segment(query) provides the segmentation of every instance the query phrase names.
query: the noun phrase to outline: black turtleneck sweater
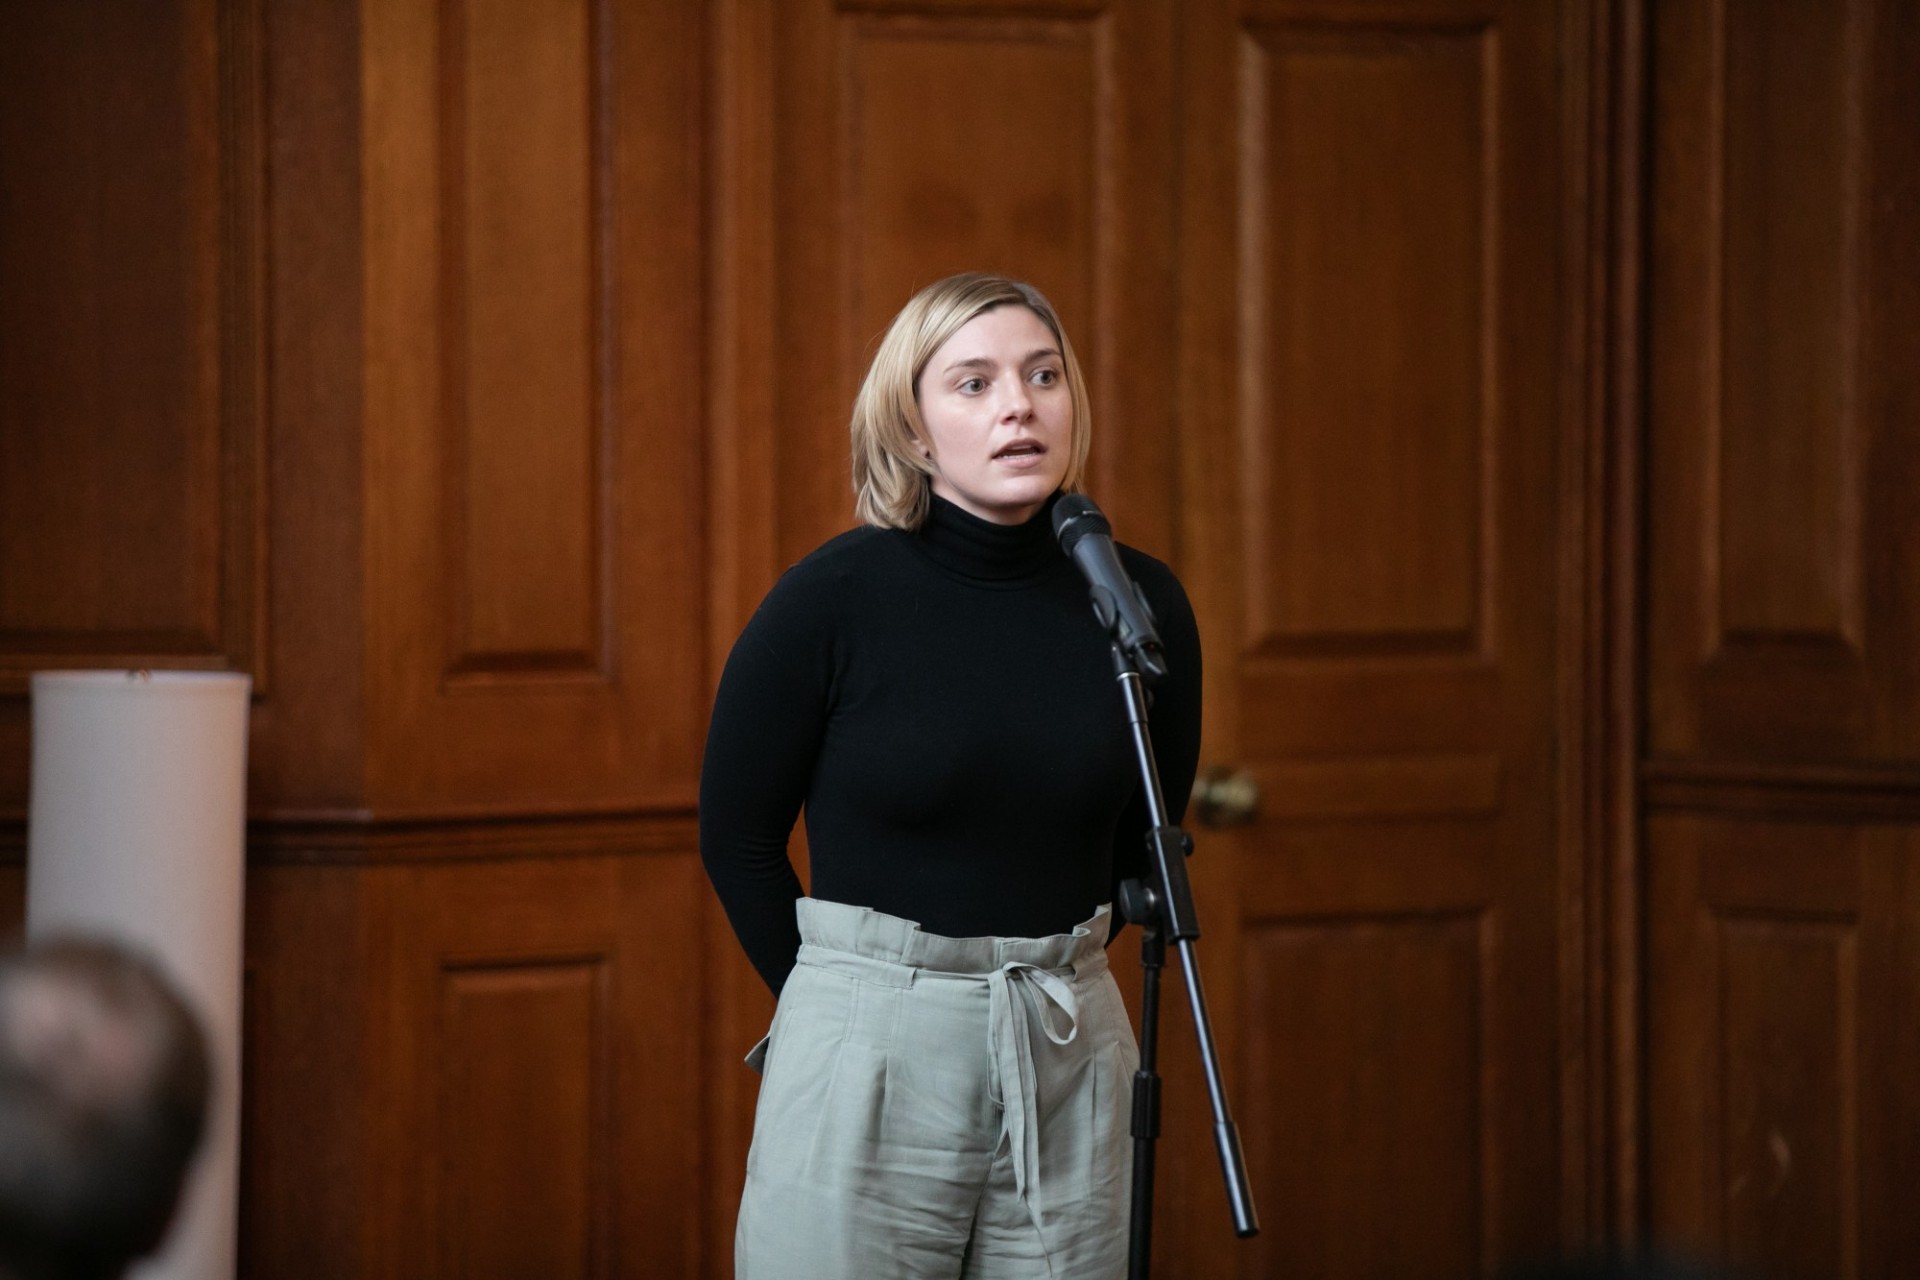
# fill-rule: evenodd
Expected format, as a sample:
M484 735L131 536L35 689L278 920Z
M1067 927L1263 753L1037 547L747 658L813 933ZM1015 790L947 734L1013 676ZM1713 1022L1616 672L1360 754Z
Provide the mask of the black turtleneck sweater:
M804 891L787 853L787 839L804 804L813 896L902 916L945 936L1042 936L1069 930L1111 899L1119 879L1145 874L1146 811L1106 635L1092 614L1085 580L1057 547L1046 509L1019 527L991 524L937 498L918 533L865 527L832 539L783 575L735 644L722 678L709 731L700 790L700 846L706 869L750 960L777 993L795 962L799 941L793 903ZM1120 556L1158 617L1171 673L1155 693L1151 725L1167 803L1176 820L1183 813L1199 755L1201 673L1198 633L1185 593L1169 569L1157 560L1123 546Z

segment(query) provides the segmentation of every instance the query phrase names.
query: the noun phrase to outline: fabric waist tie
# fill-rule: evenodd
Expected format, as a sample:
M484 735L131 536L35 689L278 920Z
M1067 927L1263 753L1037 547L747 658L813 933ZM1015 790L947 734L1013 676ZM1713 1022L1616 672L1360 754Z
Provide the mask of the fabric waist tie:
M1078 1034L1078 1000L1070 984L1054 972L1014 960L987 975L990 1000L990 1046L999 1079L1005 1133L1012 1148L1017 1189L1039 1228L1039 1215L1032 1202L1031 1188L1037 1184L1039 1173L1038 1126L1038 1081L1033 1055L1031 1023L1036 1017L1049 1040L1056 1045L1070 1044ZM1067 1025L1063 1035L1055 1030L1049 1005L1064 1013Z
M1035 1060L1034 1022L1053 1045L1070 1045L1079 1034L1080 1002L1074 986L1108 969L1104 941L1108 907L1071 934L1044 940L950 939L919 932L912 923L859 908L802 899L802 941L797 963L882 985L908 987L927 981L984 983L988 998L988 1048L997 1087L992 1095L1002 1109L1002 1134L1009 1143L1018 1194L1039 1230L1042 1222L1033 1195L1041 1180L1039 1142L1039 1075ZM831 923L856 930L850 934L825 926Z

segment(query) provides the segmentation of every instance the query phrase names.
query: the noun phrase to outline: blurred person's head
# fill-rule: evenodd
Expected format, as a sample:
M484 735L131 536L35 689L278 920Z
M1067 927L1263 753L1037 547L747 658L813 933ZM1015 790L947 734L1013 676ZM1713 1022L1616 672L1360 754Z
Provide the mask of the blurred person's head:
M159 1246L175 1213L183 1178L202 1137L208 1105L209 1064L203 1035L189 1008L152 963L114 943L65 938L44 942L0 958L0 1276L10 1280L89 1280L115 1276Z

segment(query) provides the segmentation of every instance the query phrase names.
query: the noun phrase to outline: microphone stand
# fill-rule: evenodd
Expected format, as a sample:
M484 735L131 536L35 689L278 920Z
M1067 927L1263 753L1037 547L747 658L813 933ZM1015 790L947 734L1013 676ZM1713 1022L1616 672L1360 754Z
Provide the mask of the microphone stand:
M1161 1080L1156 1072L1160 983L1168 939L1179 949L1214 1118L1214 1138L1237 1237L1249 1238L1259 1231L1236 1126L1231 1118L1193 945L1200 935L1184 859L1192 849L1192 838L1168 820L1148 725L1147 697L1142 676L1117 640L1111 645L1115 671L1123 696L1149 814L1150 884L1128 879L1119 889L1124 916L1141 928L1143 981L1139 1069L1134 1073L1131 1134L1135 1143L1129 1242L1129 1280L1149 1280L1156 1142L1159 1134Z

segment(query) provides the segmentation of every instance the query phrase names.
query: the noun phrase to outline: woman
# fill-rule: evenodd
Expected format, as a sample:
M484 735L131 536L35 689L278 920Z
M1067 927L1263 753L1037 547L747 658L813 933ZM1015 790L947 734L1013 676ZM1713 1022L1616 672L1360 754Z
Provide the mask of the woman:
M1145 872L1145 810L1105 634L1091 612L1086 585L1053 540L1048 513L1057 494L1079 487L1092 425L1084 378L1050 303L1030 285L972 273L932 284L907 303L884 337L853 408L853 472L862 527L829 541L781 577L733 648L713 712L701 784L701 851L709 874L748 956L780 999L771 1034L748 1060L765 1068L736 1239L736 1274L742 1278L1117 1277L1125 1273L1132 1031L1105 961L1116 884ZM1199 752L1200 658L1196 625L1177 579L1158 561L1123 547L1122 560L1160 619L1171 673L1157 693L1153 726L1170 811L1183 811ZM786 853L787 837L804 804L813 880L807 897Z

